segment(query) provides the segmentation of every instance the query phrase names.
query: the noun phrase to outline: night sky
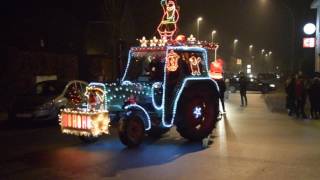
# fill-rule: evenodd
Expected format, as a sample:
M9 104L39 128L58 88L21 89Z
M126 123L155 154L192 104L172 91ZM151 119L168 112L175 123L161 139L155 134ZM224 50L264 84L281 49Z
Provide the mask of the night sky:
M188 35L191 33L196 34L196 19L200 16L205 18L201 25L201 39L211 40L211 31L215 28L218 32L216 39L222 44L221 53L224 58L229 58L231 52L233 39L237 37L239 40L239 53L244 55L248 46L253 43L257 52L263 48L274 51L274 58L282 62L287 61L290 56L290 42L291 20L290 12L283 6L282 2L291 8L295 14L297 39L296 43L297 49L296 50L298 58L310 57L311 52L305 52L300 49L302 34L302 27L305 22L315 22L315 11L310 9L311 0L280 0L260 0L226 0L222 1L204 0L179 0L181 18L179 24L179 33ZM9 24L5 28L4 42L12 46L31 46L24 44L29 44L34 39L44 38L51 42L52 49L66 49L60 47L78 48L79 40L78 34L81 34L81 22L109 21L103 11L102 0L78 1L75 0L55 1L50 0L44 1L37 0L21 1L14 0L6 3L4 12L5 12L4 21ZM157 35L156 28L160 20L162 13L159 0L130 0L128 5L125 9L124 19L126 26L122 26L122 38L126 41L132 41L136 38L144 36L150 37ZM100 30L101 37L106 37L105 32L108 28L105 30Z

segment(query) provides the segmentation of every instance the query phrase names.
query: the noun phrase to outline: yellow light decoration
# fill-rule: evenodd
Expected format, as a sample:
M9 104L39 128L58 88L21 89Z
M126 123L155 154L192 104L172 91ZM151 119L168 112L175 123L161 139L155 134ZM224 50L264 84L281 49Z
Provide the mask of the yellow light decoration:
M171 50L167 57L167 70L171 72L175 72L178 68L179 67L178 62L178 61L180 57L179 55L172 50Z
M197 76L201 75L199 64L201 62L201 58L199 56L198 58L194 56L193 56L189 58L190 68L191 68L192 74L193 76Z
M146 37L141 37L143 38L139 40L140 42L140 46L143 47L147 47L148 45L148 39L147 41Z
M154 47L158 45L159 40L155 37L154 36L152 40L150 40L150 47Z
M95 137L99 136L103 134L109 134L109 128L108 128L110 121L109 115L108 111L78 111L67 109L63 109L59 117L60 124L62 132L62 133L74 135L79 136L91 136Z
M104 109L103 104L103 103L105 99L105 92L101 89L96 87L90 86L89 85L86 89L85 96L87 97L88 101L88 106L89 110L95 110L96 107L100 106L100 109Z
M166 45L168 41L166 38L162 38L164 39L160 39L158 45L159 46L161 47L166 46Z
M187 41L191 44L195 44L196 42L197 41L195 37L191 34L187 39Z

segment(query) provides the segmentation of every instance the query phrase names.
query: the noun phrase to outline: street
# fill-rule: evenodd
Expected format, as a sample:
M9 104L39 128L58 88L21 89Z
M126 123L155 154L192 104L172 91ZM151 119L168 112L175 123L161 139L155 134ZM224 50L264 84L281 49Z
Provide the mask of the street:
M320 120L301 120L292 118L283 113L271 113L267 107L262 94L250 93L248 97L249 104L246 108L240 107L240 94L231 94L226 104L228 114L219 122L214 134L213 144L207 149L202 148L201 143L191 143L181 138L174 128L160 140L146 139L144 144L137 149L126 149L118 139L116 133L109 137L102 137L97 143L89 145L82 144L77 137L60 134L59 126L42 126L34 128L27 127L23 128L13 128L1 127L0 136L2 144L0 150L1 155L0 164L0 179L110 179L212 179L279 179L283 180L288 179L319 179L320 175Z

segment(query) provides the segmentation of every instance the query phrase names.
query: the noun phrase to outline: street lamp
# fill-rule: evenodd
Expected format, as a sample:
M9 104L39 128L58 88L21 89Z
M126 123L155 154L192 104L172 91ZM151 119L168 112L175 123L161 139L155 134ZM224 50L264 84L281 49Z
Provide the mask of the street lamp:
M200 22L204 19L202 17L198 17L197 20L197 37L199 41L200 39Z
M236 51L237 45L239 41L236 37L233 42L234 54L236 57Z
M217 32L216 30L213 30L211 34L212 38L212 43L214 43L214 38Z
M290 70L293 71L294 69L294 62L295 49L296 31L295 27L296 25L296 20L294 10L288 5L283 1L274 1L276 2L280 5L285 9L286 9L291 19L291 39L290 37L291 43L291 53ZM268 0L261 0L259 1L263 4L267 4L266 3ZM269 0L270 1L272 0Z
M265 49L262 49L261 52L262 56L265 52Z
M251 58L253 48L254 46L251 44L249 47L249 54Z
M271 56L273 52L271 51L269 51L269 56Z

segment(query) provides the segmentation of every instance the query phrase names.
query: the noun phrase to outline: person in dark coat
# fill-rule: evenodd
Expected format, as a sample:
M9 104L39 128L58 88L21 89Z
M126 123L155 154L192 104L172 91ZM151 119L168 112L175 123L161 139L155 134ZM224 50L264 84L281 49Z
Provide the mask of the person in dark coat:
M246 96L247 92L248 80L244 73L242 72L241 71L239 81L239 85L241 100L241 106L246 106L248 105L247 94Z
M295 75L293 75L289 78L288 79L286 83L285 90L287 95L286 100L286 106L288 110L288 114L289 116L293 115L296 111L295 96L295 84L296 80Z
M319 74L315 74L317 75L312 79L309 89L308 87L308 92L310 104L310 108L311 118L313 119L317 119L319 118L320 102L319 104L320 96L319 94L320 90L320 81Z
M220 92L219 93L219 98L222 106L223 112L221 113L225 114L226 113L224 99L225 99L224 95L226 90L226 85L224 79L223 79L216 80L217 83L219 87Z
M306 84L304 77L301 75L299 75L297 81L296 79L295 88L295 94L296 98L297 110L296 112L297 118L301 117L305 119L306 118L307 118L305 111L306 97L307 97Z

